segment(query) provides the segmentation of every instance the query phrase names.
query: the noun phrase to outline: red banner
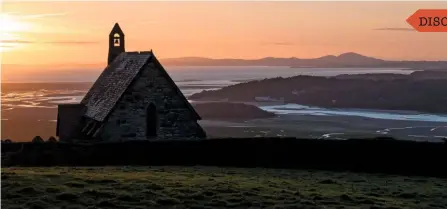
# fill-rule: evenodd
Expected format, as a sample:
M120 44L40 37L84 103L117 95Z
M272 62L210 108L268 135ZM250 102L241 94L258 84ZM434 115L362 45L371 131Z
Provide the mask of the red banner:
M419 10L418 10L412 15L407 19L407 22L415 29L419 32L447 32L447 9L421 9Z

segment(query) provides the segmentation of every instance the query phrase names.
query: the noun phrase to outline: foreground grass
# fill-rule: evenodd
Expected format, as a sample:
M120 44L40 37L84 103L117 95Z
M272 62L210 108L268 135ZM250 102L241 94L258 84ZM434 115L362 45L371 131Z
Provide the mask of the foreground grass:
M262 169L238 169L202 167L129 167L74 168L2 168L1 197L1 208L12 208L141 208L326 208L368 208L372 209L411 208L447 208L447 180L432 178L328 172L320 171L305 171Z

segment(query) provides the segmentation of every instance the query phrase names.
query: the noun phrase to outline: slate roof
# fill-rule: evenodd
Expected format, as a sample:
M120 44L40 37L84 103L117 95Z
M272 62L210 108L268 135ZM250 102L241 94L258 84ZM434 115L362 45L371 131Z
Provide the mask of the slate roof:
M164 69L157 61L152 52L123 52L105 69L82 100L81 103L88 107L85 116L98 121L104 121L107 116L111 112L122 95L131 84L141 70L149 61L154 60L159 66L168 80L182 97L191 111L195 114L197 119L200 119L200 117L181 92Z

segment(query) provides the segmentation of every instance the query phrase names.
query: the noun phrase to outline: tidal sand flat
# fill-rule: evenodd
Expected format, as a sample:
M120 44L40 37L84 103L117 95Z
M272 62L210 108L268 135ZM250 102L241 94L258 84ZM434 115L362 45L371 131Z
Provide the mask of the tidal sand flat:
M392 137L397 139L423 141L442 142L443 139L447 137L447 126L445 122L381 119L355 116L337 115L324 115L292 114L280 114L273 118L247 120L245 121L221 121L203 120L199 122L206 131L208 136L213 137L295 137L304 138L327 139L369 138L382 137Z
M207 167L109 167L81 168L60 167L44 168L14 168L2 169L2 208L143 208L304 208L345 208L394 209L447 208L447 183L445 179L335 172L270 169L263 169L259 168L247 169Z

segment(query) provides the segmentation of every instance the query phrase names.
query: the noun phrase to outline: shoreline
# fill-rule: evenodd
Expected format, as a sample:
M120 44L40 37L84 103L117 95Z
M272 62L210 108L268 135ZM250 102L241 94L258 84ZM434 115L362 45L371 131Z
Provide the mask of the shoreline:
M329 112L340 112L355 113L355 112L367 114L385 114L405 116L409 117L414 116L422 116L427 115L445 118L445 120L439 121L432 121L428 120L427 122L447 122L447 113L429 112L424 112L412 110L404 110L382 109L351 108L330 108L317 106L313 106L291 103L286 103L278 101L266 102L253 102L239 101L217 100L187 100L192 104L223 102L234 103L240 103L257 106L263 110L277 114L286 114L311 115L313 114L297 113L290 112L288 113L277 113L282 110L287 111L311 111L311 110L320 112L324 111ZM361 117L377 119L379 118L357 115L341 114L332 114L328 113L327 116L344 116ZM398 121L402 119L386 119L389 120L394 120ZM276 106L278 111L272 111ZM295 108L291 107L287 109L287 106L295 106ZM415 121L425 121L423 120L412 120Z
M382 136L390 136L399 139L438 141L444 137L447 138L447 126L445 122L436 122L382 119L348 115L320 115L298 114L277 114L277 116L272 118L236 120L226 119L201 120L199 122L205 130L209 138L218 137L301 137L318 139L319 138L348 138L357 137L368 138ZM17 108L5 111L2 110L2 139L10 138L14 141L30 141L34 136L39 135L45 139L55 135L55 131L57 112L57 108ZM395 113L397 111L385 111Z

